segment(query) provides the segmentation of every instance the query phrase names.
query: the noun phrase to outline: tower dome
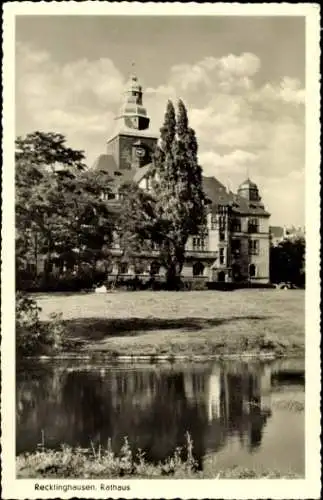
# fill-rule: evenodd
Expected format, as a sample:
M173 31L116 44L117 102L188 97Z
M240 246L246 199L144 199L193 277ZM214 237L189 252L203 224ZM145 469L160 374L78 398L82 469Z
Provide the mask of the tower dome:
M253 182L248 178L239 186L238 191L238 195L248 200L253 202L257 202L261 201L257 184Z

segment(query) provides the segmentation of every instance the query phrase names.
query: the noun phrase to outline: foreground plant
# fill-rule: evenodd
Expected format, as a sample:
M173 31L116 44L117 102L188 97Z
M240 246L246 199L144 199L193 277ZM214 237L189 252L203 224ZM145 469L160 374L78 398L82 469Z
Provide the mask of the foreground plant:
M28 356L44 354L53 354L61 352L64 348L68 347L68 343L65 337L65 331L62 318L62 314L53 313L50 317L50 321L46 322L41 322L39 316L41 309L35 300L26 294L19 292L16 295L16 350L19 357L24 356Z
M117 478L183 478L214 478L251 479L260 477L269 479L282 477L279 471L270 471L258 472L252 469L236 467L222 471L206 466L205 470L199 470L198 466L193 454L193 442L189 433L186 433L186 445L182 448L178 447L172 456L157 464L152 463L147 460L144 452L139 449L134 454L126 436L118 454L113 452L110 439L105 449L99 444L96 448L92 442L90 448L86 449L77 448L73 449L64 445L60 451L46 450L42 444L39 449L33 453L18 455L16 462L17 478L69 478L100 479ZM283 476L287 478L299 477L291 472Z
M193 455L193 443L189 434L186 433L186 445L182 448L177 448L172 456L157 464L152 464L147 460L144 452L140 449L134 454L126 436L118 454L112 451L111 440L108 441L107 447L103 449L99 444L96 448L92 442L89 449L73 448L64 445L60 451L46 450L43 445L35 452L21 455L17 457L17 477L81 477L85 478L96 477L110 477L176 476L181 475L185 476L194 474L197 469L197 463Z

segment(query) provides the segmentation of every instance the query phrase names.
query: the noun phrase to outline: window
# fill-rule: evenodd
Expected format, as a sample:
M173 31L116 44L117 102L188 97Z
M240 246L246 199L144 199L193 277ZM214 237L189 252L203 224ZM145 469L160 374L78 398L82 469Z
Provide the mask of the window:
M202 276L204 271L204 266L201 262L197 262L193 264L193 276Z
M150 266L150 272L152 275L156 275L159 274L160 270L160 264L158 262L154 261L153 261Z
M31 263L27 262L26 267L26 271L30 273L32 273L36 272L36 265L33 263Z
M219 262L222 266L224 264L225 260L224 248L220 248L219 255Z
M225 273L222 271L221 270L218 274L218 281L220 282L224 282L225 280Z
M231 243L231 249L234 256L238 256L240 254L241 248L241 241L238 239L233 239Z
M46 260L44 264L45 271L48 273L51 273L53 270L53 262Z
M144 273L145 267L144 263L142 262L137 262L136 264L135 262L134 268L134 272L137 276L139 273L139 275Z
M211 218L211 230L215 230L217 227L217 222L216 215L213 215L212 213Z
M123 262L119 264L119 274L127 274L128 270L128 263L124 262Z
M110 192L102 191L100 196L103 201L111 200L116 198L116 194L112 192Z
M224 241L225 239L225 232L220 230L219 233L219 239L220 241Z
M193 237L193 251L201 251L205 250L205 241L203 237Z
M258 233L259 231L259 224L258 219L254 218L250 218L248 222L248 232L251 233Z
M241 232L241 220L238 218L233 218L231 222L231 230L234 232Z
M256 266L254 264L250 264L249 269L249 277L251 278L256 276Z
M258 255L259 253L259 240L249 240L249 254L254 255Z
M224 231L226 226L226 217L222 215L220 216L219 217L219 229L220 231Z

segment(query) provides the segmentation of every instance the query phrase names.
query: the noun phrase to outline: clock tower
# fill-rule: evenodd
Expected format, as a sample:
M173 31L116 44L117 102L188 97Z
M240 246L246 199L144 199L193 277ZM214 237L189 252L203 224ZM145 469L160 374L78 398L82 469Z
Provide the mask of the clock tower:
M127 84L124 94L124 100L116 119L116 128L112 137L108 140L107 147L107 151L108 155L112 155L119 170L122 171L135 169L151 162L151 157L156 145L157 137L149 132L150 119L143 103L143 91L136 75L132 75Z

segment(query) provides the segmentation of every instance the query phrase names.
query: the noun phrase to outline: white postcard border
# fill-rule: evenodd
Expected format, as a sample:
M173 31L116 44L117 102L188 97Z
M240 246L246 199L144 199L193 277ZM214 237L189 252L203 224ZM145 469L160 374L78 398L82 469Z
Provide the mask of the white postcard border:
M320 154L319 63L320 9L318 4L237 4L155 3L124 2L12 2L3 6L3 63L2 67L3 83L3 133L2 248L2 339L1 362L2 388L2 490L4 499L63 498L222 498L226 499L281 498L319 498L320 486L320 285L319 277L320 179ZM260 16L306 16L306 228L307 250L306 275L307 279L306 306L306 478L294 480L118 480L105 481L73 480L47 480L15 479L15 361L14 324L15 311L14 302L15 285L14 278L14 205L15 77L15 16L20 15L71 15L235 15ZM36 490L35 483L43 485L63 484L68 485L76 484L97 485L96 491L72 492ZM130 484L130 491L100 491L100 483L119 485Z

